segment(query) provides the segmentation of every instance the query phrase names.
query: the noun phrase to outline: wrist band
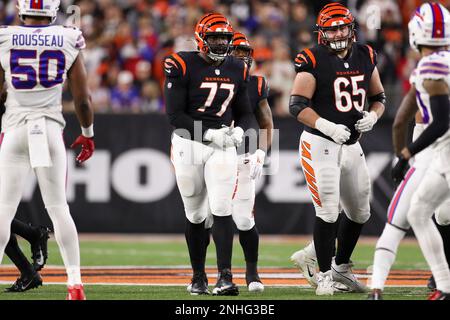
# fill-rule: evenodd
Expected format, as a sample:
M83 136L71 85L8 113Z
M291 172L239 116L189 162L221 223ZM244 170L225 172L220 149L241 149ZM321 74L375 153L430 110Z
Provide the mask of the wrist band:
M82 135L88 138L92 138L94 135L93 124L90 125L90 126L86 128L82 127L81 126Z

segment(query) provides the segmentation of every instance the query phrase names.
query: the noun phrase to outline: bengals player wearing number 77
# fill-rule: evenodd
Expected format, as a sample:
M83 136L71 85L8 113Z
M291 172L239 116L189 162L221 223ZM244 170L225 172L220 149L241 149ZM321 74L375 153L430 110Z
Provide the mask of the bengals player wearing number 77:
M296 77L292 89L289 108L292 115L306 126L301 136L299 148L303 172L305 176L316 213L314 232L314 244L320 271L315 278L317 295L332 295L338 286L336 282L344 284L350 292L364 292L368 289L356 279L352 272L350 258L358 240L363 225L370 218L370 179L363 151L358 141L363 133L370 131L384 112L385 96L377 67L376 53L370 46L357 43L355 39L355 23L351 12L343 5L333 2L323 7L317 19L318 37L318 45L300 52L295 60ZM342 209L346 211L337 228L336 222ZM337 252L333 260L336 235L337 233ZM366 112L365 107L366 96L370 104Z

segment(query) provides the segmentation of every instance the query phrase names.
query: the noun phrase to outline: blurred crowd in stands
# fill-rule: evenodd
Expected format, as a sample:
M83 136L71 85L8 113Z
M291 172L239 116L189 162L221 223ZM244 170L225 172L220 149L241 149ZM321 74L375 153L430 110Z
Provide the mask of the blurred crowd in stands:
M204 13L214 11L220 12L229 18L235 30L245 33L249 38L254 49L254 61L251 73L263 75L268 79L270 90L269 102L275 115L288 116L288 103L292 81L295 76L293 60L297 52L316 43L315 22L317 14L324 5L332 1L316 0L108 0L61 0L61 13L56 23L63 24L77 23L76 19L70 19L66 13L72 4L81 8L80 26L84 34L87 45L84 55L89 75L89 84L96 113L137 113L164 112L164 103L161 88L164 78L161 60L170 52L185 50L197 50L193 38L193 30L197 21ZM407 24L414 9L424 1L416 0L349 0L339 1L350 8L357 21L357 39L372 46L378 53L378 66L389 101L388 115L393 115L398 103L408 88L409 75L416 62L416 55L409 49ZM19 24L14 0L2 0L0 4L0 24ZM70 94L66 91L64 95L64 107L67 112L73 109ZM450 9L450 0L439 1Z

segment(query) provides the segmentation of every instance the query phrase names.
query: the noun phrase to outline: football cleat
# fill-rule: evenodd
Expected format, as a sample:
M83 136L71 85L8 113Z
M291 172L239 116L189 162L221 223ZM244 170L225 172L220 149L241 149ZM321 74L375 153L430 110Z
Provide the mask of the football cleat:
M335 291L334 284L334 282L332 278L332 272L333 271L329 270L326 272L319 272L315 274L317 286L316 289L316 295L333 295Z
M317 272L317 258L313 255L309 254L307 250L303 249L295 252L290 258L290 259L300 270L305 278L308 282L313 288L317 288L317 282L315 276Z
M257 274L255 275L246 275L246 281L249 293L250 292L252 292L259 293L264 291L264 286L258 275Z
M353 263L350 261L349 263L345 264L336 265L334 258L333 259L331 268L332 272L332 279L337 282L341 283L348 287L349 292L364 293L368 291L368 289L365 285L358 281L356 277L352 271Z
M218 275L217 283L216 283L215 287L212 292L213 295L220 295L235 296L239 295L239 290L237 286L232 282L232 274L230 269L226 268L221 271Z
M383 300L382 294L382 290L380 289L373 289L369 294L367 300Z
M433 276L431 276L428 280L427 284L427 288L431 291L437 290L436 289L436 284Z
M199 273L194 273L193 277L191 280L191 284L188 285L188 292L192 295L206 295L210 294L209 290L208 289L208 282L207 277L205 272L197 272Z
M450 300L450 293L445 293L439 290L437 290L430 294L427 300Z
M40 232L39 238L35 241L31 242L31 250L32 254L33 266L36 271L40 271L44 266L47 260L48 256L48 249L47 245L49 237L49 233L52 231L48 227L40 226L39 229L39 234Z
M84 289L82 284L77 284L79 285L69 286L68 287L68 293L66 299L67 300L86 300L86 295L85 297Z
M23 292L31 289L36 288L42 285L42 279L38 272L36 272L30 275L21 275L15 282L11 287L5 289L5 292Z

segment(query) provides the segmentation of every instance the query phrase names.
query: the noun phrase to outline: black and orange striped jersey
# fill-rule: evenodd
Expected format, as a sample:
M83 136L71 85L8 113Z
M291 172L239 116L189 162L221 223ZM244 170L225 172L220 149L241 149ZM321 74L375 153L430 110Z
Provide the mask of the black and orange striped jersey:
M268 98L269 88L268 84L266 80L263 76L255 76L251 75L249 78L248 89L248 93L252 110L255 114L260 102L260 101Z
M245 130L250 126L255 127L256 120L252 112L247 91L248 79L248 68L242 60L229 56L218 66L210 64L201 57L198 52L177 52L163 59L166 78L164 91L167 113L171 123L177 129L187 129L194 138L194 121L201 121L203 134L208 128L217 129L226 126L231 126L233 120ZM252 119L248 120L251 115Z
M361 44L354 42L345 59L338 57L335 53L328 49L325 45L319 44L311 48L303 50L295 59L295 68L296 72L307 72L313 75L316 80L316 87L315 92L311 100L311 108L320 116L335 123L347 126L351 131L351 137L345 144L352 144L359 140L361 135L355 128L356 122L363 117L362 111L366 109L366 105L367 94L371 77L377 62L376 53L370 46ZM331 138L323 134L318 130L305 126L305 130L331 140Z

